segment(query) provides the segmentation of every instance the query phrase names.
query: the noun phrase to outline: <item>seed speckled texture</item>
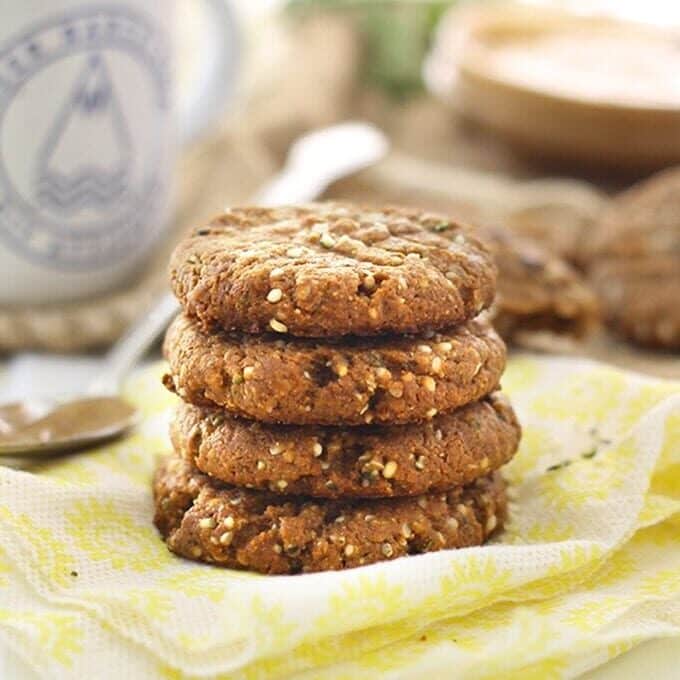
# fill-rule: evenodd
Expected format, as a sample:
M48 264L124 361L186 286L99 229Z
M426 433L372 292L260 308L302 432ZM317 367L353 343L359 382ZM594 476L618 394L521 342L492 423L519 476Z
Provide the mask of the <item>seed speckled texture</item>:
M163 383L186 401L201 406L222 406L234 414L269 423L308 424L360 424L383 423L396 424L424 420L481 398L496 389L505 365L505 345L483 316L462 326L426 337L339 338L322 340L281 338L271 334L260 336L206 333L186 316L180 316L173 322L166 336L165 354L171 365Z
M641 345L676 350L680 350L680 306L677 301L680 290L680 169L675 168L661 172L649 179L636 185L613 200L600 221L584 240L580 255L580 259L601 299L608 322L615 331Z
M408 498L321 502L302 497L286 497L226 485L201 473L179 457L174 456L161 463L154 478L155 523L172 551L187 558L237 569L246 569L268 574L289 574L350 568L418 553L479 545L502 526L506 513L505 487L498 474L482 477L468 487L458 487L447 492Z
M185 311L207 330L215 327L252 333L275 332L308 337L394 333L415 333L444 328L469 320L493 302L496 274L491 254L470 230L442 216L404 209L362 210L352 206L333 203L319 203L305 206L273 208L234 208L195 231L178 245L171 259L172 286Z
M353 428L267 425L231 416L221 409L208 409L181 404L171 425L171 438L175 450L201 471L225 483L280 493L330 498L351 497L385 497L413 495L444 490L466 484L497 469L511 459L519 444L520 426L508 401L501 393L495 393L487 398L470 404L448 414L439 415L426 423L397 426L361 426Z

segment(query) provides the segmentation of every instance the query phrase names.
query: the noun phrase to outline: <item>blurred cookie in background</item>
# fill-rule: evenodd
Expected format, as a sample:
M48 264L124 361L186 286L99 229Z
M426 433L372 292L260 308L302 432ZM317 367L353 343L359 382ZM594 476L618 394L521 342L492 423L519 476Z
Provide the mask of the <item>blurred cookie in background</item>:
M585 11L556 6L570 3L520 3L514 1L487 3L456 3L440 22L424 67L424 78L430 92L449 103L455 115L463 115L513 147L519 153L563 172L567 168L600 175L607 185L615 175L637 176L680 162L680 91L677 86L677 71L680 63L676 31L669 24L623 21L610 13Z
M498 269L498 294L495 309L494 324L500 334L507 340L524 340L528 334L540 332L580 339L591 333L598 325L599 311L597 298L580 273L566 262L529 239L523 238L504 228L485 228L479 230L493 252Z
M618 333L638 344L676 350L680 349L680 306L677 301L680 290L680 168L674 168L659 173L624 192L613 201L593 230L583 242L579 258L599 296L609 325Z
M514 195L515 204L509 211L502 224L515 234L539 245L546 251L570 263L578 265L579 250L584 237L598 218L608 202L606 195L595 187L584 182L566 179L546 179L527 182L518 185Z

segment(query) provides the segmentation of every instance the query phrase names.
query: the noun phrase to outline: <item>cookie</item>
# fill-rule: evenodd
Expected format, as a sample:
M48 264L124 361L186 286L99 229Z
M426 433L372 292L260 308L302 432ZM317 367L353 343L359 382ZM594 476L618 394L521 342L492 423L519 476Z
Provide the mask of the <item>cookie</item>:
M494 308L494 324L499 333L507 340L515 339L520 334L543 331L580 338L586 336L598 326L599 308L597 297L580 272L557 256L551 254L539 245L503 229L480 228L480 234L487 242L495 257L498 268L498 293Z
M618 257L625 258L645 257L652 254L663 255L680 253L680 168L673 168L658 173L646 180L639 182L610 201L601 218L582 241L579 253L579 262L585 269L602 258Z
M154 478L155 523L171 551L188 558L235 569L244 569L270 574L289 574L344 569L431 551L480 545L503 524L506 514L505 486L498 473L484 477L467 487L458 487L447 492L406 498L341 501L323 501L300 497L284 497L261 491L248 490L227 485L199 472L180 457L174 456L162 462Z
M172 286L188 315L196 318L205 330L214 327L253 333L274 332L309 337L395 333L414 333L451 326L474 317L492 302L495 291L495 269L491 255L471 231L442 216L397 209L366 211L350 205L321 203L295 207L267 208L234 208L198 229L178 245L171 259Z
M326 339L322 340L281 338L273 334L263 336L205 333L187 316L180 316L171 325L166 336L164 349L170 368L163 380L166 386L187 401L199 406L222 406L234 414L268 423L307 424L360 424L383 423L395 424L423 420L481 398L497 388L505 363L505 345L485 318L480 318L451 330L425 337L388 337Z
M580 257L593 285L600 296L608 323L615 331L639 344L675 350L680 349L680 308L677 299L680 288L680 169L674 169L662 172L630 189L614 199L597 226L584 242Z
M446 414L439 415L427 423L396 426L362 426L349 428L302 426L268 425L230 416L223 409L207 409L186 404L180 405L171 426L171 439L175 450L204 473L230 484L280 493L330 498L349 497L382 497L405 496L440 491L469 483L507 463L516 451L520 436L520 426L508 401L500 392Z
M609 201L608 194L590 182L571 179L544 179L521 181L505 188L510 189L512 201L491 226L501 224L519 237L536 244L543 250L570 264L574 264L581 244L596 222Z
M678 308L678 292L680 288L680 260L673 257L646 257L638 259L610 259L595 263L590 270L591 281L600 295L605 312L608 326L616 333L639 345L675 351L680 350L680 312Z

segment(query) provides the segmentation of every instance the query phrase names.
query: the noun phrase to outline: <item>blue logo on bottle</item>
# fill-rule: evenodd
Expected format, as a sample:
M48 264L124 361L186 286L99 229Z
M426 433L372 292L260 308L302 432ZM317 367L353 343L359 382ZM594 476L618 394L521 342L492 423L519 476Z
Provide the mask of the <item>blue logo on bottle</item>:
M164 36L148 18L134 11L103 7L59 16L33 27L0 48L0 240L27 259L65 270L86 270L112 264L142 250L153 239L166 198L170 97L169 56Z

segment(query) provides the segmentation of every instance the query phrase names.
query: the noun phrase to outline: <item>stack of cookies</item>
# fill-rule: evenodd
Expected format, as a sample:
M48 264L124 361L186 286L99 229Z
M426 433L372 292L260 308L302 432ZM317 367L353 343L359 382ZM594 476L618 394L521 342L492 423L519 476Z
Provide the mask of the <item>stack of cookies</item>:
M267 573L294 573L348 568L423 552L481 544L502 525L506 511L505 488L497 470L515 454L521 431L510 404L498 390L505 363L505 347L483 312L495 296L495 271L491 255L470 231L443 217L399 209L363 211L348 205L316 204L301 207L233 209L196 231L176 248L171 264L173 288L184 309L168 331L164 348L170 369L163 382L183 399L170 429L175 454L161 464L154 481L157 525L172 552L205 562Z

